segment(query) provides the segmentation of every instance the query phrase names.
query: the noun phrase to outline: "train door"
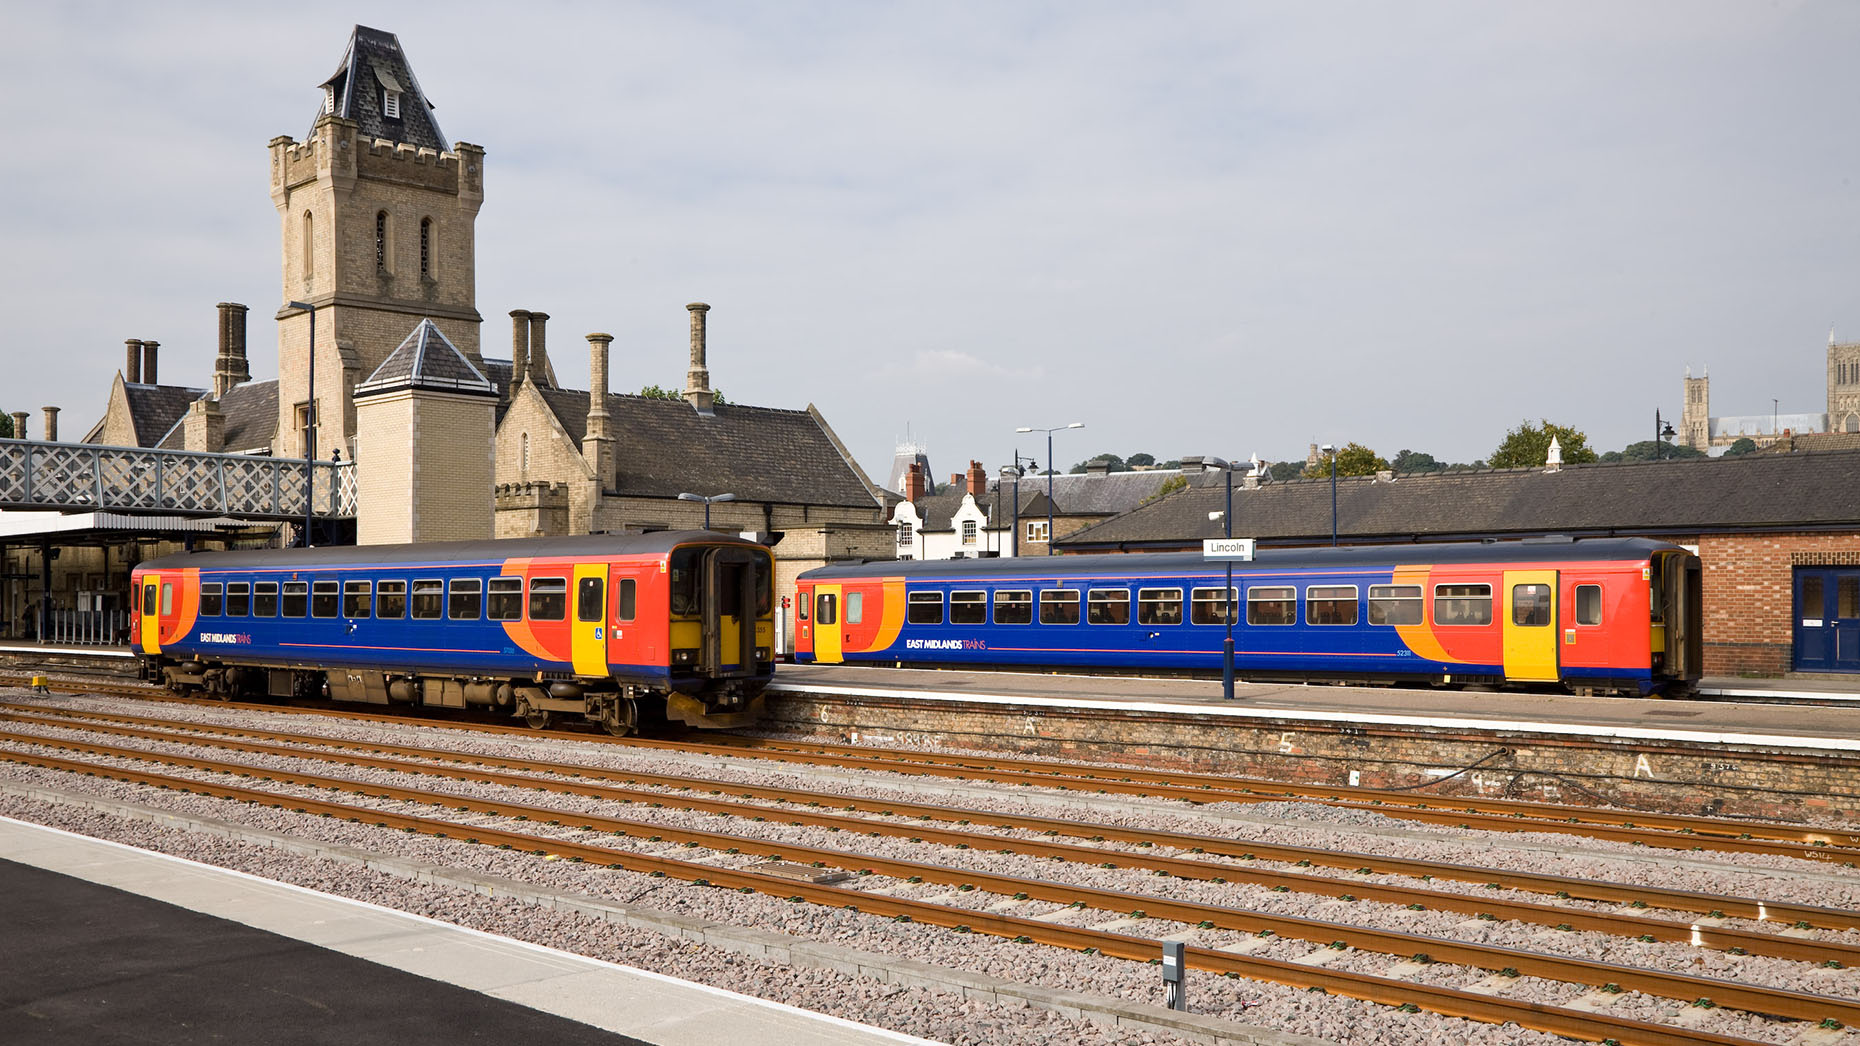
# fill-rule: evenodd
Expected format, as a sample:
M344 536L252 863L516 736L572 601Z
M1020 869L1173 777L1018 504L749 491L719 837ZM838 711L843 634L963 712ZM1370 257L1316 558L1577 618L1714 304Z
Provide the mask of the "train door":
M771 591L772 582L766 555L743 548L720 547L709 550L705 556L705 586L709 597L705 600L702 666L712 676L752 675L756 670L757 626Z
M571 647L573 668L577 675L603 677L610 674L606 656L606 637L608 625L606 610L606 586L608 567L606 563L576 563L573 568L574 605L571 626Z
M165 585L171 608L172 604L173 581L164 579L161 575L152 573L143 576L140 600L140 636L143 652L149 654L160 654L160 606L162 591Z
M841 585L820 584L815 587L814 602L814 645L815 661L819 663L842 663L842 626L840 622L839 606L841 599Z
M1509 681L1548 682L1559 680L1556 613L1557 571L1504 571L1503 590L1503 651L1505 676Z
M654 619L660 622L657 632L664 632L663 617L643 614L639 605L643 592L647 591L646 580L648 576L641 567L629 565L614 565L611 571L609 582L610 602L610 632L607 638L608 661L611 666L654 664L658 657L657 649L665 640L646 623Z
M1796 568L1794 582L1794 669L1801 671L1860 671L1860 570L1852 568Z

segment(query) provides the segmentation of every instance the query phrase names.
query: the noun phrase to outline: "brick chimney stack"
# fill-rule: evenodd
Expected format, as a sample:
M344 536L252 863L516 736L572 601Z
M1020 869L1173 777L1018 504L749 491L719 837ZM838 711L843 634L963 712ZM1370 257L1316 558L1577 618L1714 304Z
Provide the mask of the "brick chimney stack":
M912 463L909 467L906 478L905 493L906 500L914 504L922 500L925 493L926 479L922 465L918 463Z
M141 383L141 342L137 339L125 339L126 363L124 371L124 382L137 384Z
M46 406L42 408L44 417L44 434L43 439L47 442L56 442L58 438L57 433L57 418L60 408L55 406Z
M528 355L530 330L529 326L530 314L527 310L517 309L509 313L512 320L512 371L511 386L513 390L527 379L529 361Z
M609 356L613 335L599 332L586 335L590 350L590 402L582 448L583 456L594 468L603 490L608 489L616 477L615 443L611 430L611 418L606 406L609 384Z
M695 302L687 305L690 315L690 362L687 377L687 386L682 396L702 415L712 415L715 397L710 387L707 363L707 322L706 315L710 308L707 303Z
M29 413L22 411L10 414L13 425L13 439L27 439L27 423L29 419Z
M157 351L159 347L159 342L151 340L145 340L141 342L142 354L142 375L144 383L151 385L158 385L157 370Z
M979 499L983 497L987 488L987 472L979 461L971 460L968 472L968 493Z
M223 302L218 304L219 316L219 349L214 378L214 399L222 398L231 388L250 379L249 363L247 358L246 329L247 307L237 303Z
M560 388L547 354L546 343L546 322L549 318L549 314L532 311L529 315L529 366L533 379L541 386L547 388Z

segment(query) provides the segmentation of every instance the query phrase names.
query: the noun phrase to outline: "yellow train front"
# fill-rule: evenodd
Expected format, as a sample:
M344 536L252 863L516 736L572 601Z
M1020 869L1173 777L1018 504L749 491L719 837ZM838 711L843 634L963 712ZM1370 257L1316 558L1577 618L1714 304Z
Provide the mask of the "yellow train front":
M132 635L149 679L224 697L296 696L385 705L505 707L540 729L559 716L596 722L617 735L636 730L644 713L702 728L742 727L759 719L762 690L773 676L772 555L765 546L709 532L668 532L640 535L177 554L144 563L133 574L141 610Z

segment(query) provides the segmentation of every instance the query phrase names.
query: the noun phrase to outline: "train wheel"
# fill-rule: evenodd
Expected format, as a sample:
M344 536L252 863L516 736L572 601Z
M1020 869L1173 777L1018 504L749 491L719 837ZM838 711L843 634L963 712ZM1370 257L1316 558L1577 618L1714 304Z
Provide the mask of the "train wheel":
M531 728L537 730L546 730L553 724L553 714L545 709L540 709L526 704L521 711L527 725Z
M611 735L623 737L637 732L639 715L636 703L628 698L618 698L603 706L601 722L604 729Z

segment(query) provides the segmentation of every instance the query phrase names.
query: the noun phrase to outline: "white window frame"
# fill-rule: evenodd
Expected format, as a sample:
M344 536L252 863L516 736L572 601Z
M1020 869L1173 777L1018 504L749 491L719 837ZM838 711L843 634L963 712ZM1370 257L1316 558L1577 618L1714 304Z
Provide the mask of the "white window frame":
M391 119L401 119L401 92L389 89L384 91L383 108L384 116Z
M1026 524L1026 541L1048 542L1049 538L1048 520L1029 520Z

